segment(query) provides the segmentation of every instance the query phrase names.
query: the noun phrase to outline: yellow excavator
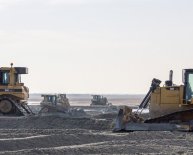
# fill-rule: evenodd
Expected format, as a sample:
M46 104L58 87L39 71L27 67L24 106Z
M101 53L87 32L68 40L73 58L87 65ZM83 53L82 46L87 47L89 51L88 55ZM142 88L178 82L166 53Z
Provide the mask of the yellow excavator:
M24 67L13 67L13 63L11 63L11 67L1 67L0 70L0 114L3 115L11 115L22 116L26 114L31 114L33 113L27 104L27 101L29 97L29 90L21 81L21 74L28 74L28 68Z
M193 69L184 69L182 73L183 81L183 85L175 85L173 82L173 72L171 69L170 73L169 80L165 82L165 86L160 86L161 81L157 79L153 79L151 86L149 91L139 106L135 111L130 108L126 106L120 109L116 121L114 131L173 131L177 130L188 131L193 131ZM149 108L149 118L145 119L143 117L143 110Z

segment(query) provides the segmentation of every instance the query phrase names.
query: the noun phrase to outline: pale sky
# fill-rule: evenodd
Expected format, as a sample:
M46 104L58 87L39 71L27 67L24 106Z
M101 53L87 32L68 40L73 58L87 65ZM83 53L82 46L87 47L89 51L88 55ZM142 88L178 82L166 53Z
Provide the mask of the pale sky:
M11 61L17 66L25 66L29 68L29 75L24 75L23 80L30 89L31 93L104 93L144 94L148 91L151 81L155 77L163 81L167 80L170 68L174 70L174 82L181 85L182 77L181 73L183 68L193 68L193 0L0 0L0 66L9 66Z

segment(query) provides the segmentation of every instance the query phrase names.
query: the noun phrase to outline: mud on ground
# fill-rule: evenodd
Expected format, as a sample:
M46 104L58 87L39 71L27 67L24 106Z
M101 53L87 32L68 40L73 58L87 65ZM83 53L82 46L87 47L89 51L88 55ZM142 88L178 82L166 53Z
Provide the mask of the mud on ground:
M31 155L38 154L42 155L46 154L50 155L57 154L74 154L78 155L83 154L193 154L193 133L177 132L143 132L121 133L112 133L112 127L116 114L112 114L103 114L82 118L68 118L54 115L52 116L39 116L15 118L0 117L0 154L20 155L27 154Z

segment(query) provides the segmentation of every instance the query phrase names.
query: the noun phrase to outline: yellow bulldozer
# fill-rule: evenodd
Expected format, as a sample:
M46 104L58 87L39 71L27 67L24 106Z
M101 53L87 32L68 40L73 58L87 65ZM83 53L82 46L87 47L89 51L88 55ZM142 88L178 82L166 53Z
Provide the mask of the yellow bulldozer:
M70 105L69 100L66 95L67 94L42 94L43 99L41 103L40 104L42 108L39 113L39 114L43 113L52 112L61 112L66 113L70 109Z
M114 131L172 131L176 130L189 131L193 131L193 69L184 69L182 73L183 81L183 85L175 85L173 82L173 72L171 69L170 73L169 80L165 82L165 86L160 86L161 81L157 79L153 79L151 86L149 91L139 106L137 110L134 111L130 108L126 106L120 109L117 117L115 126ZM142 116L143 110L149 108L149 118L145 119Z
M28 74L28 68L24 67L13 67L13 65L11 62L11 67L1 67L0 70L0 114L3 115L11 115L22 116L26 114L32 114L32 112L28 105L27 106L27 101L29 97L29 90L21 81L21 74Z
M92 97L91 104L89 105L94 106L107 106L108 105L108 101L106 97L99 95L92 95L93 99Z

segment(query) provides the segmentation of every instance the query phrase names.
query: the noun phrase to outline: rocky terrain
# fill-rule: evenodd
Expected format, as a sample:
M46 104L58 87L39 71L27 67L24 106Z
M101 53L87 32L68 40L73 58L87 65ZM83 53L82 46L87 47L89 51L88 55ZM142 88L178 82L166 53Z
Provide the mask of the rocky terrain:
M84 154L151 154L193 154L193 133L177 132L142 132L120 133L113 133L112 131L114 120L117 114L113 113L95 115L83 118L71 118L60 115L37 116L25 117L0 117L0 154L11 155L20 155L27 154L31 155L38 154L42 155L65 154L73 154L77 155Z

